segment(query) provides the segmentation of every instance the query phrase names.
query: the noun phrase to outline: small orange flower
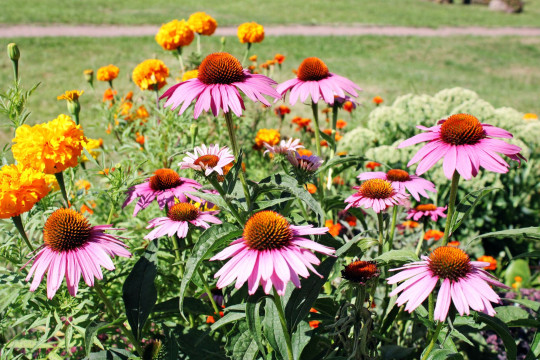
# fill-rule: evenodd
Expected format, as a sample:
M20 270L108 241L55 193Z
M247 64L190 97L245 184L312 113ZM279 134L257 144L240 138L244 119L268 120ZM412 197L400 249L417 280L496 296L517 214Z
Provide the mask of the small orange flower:
M295 150L297 151L299 155L305 156L309 156L313 155L313 152L307 149L303 148L304 149L299 149Z
M336 125L337 129L342 129L346 127L347 123L347 122L341 119L338 119Z
M417 228L420 224L417 222L410 220L404 222L400 225L404 228L408 229L412 229Z
M117 93L117 91L110 88L106 90L105 91L103 95L103 102L112 101L113 101L115 96Z
M83 91L76 90L73 90L69 91L65 91L65 93L59 96L57 96L57 100L66 100L69 102L73 102L78 101L78 98L85 92Z
M496 270L497 268L497 260L491 256L489 256L483 255L478 258L477 261L482 262L487 262L490 264L487 266L483 268L486 270Z
M119 69L118 67L111 64L112 65L105 66L98 69L97 74L97 80L102 81L107 81L109 82L117 78L117 77L119 73Z
M373 170L375 170L375 168L382 166L380 163L376 162L369 162L366 164L366 168Z
M75 182L76 187L80 190L84 190L88 191L90 189L91 185L91 184L89 181L82 179L79 180Z
M324 114L328 114L333 110L329 107L328 107L322 110L323 115Z
M197 12L190 15L188 19L188 24L193 31L201 35L205 35L207 36L212 35L215 31L218 25L216 20L212 17L204 12Z
M109 123L107 128L106 131L107 134L111 134L112 130L112 125L113 124Z
M448 244L448 246L458 247L460 246L460 242L458 241L450 241Z
M185 20L175 20L162 25L155 37L156 42L165 50L175 50L181 47L190 45L194 38L194 32Z
M515 276L514 279L515 282L521 282L523 281L522 277L518 276Z
M306 118L302 118L298 116L296 116L290 121L293 123L297 125L296 131L300 131L301 129L306 128L310 125L311 121L310 119Z
M326 220L325 223L325 228L326 226L329 230L328 231L332 236L337 237L339 234L342 228L342 225L338 223L336 224L334 224L333 220Z
M313 194L317 192L317 187L313 184L309 183L311 184L305 184L304 186L310 194Z
M197 78L199 73L198 69L196 69L194 70L186 71L182 76L182 82L186 81L190 79Z
M280 105L280 106L275 108L274 111L278 116L283 116L290 113L290 108L284 105Z
M434 241L438 241L440 239L444 236L444 232L437 230L429 229L431 230L426 231L426 232L424 235L424 240L428 240L433 239Z
M144 145L145 141L145 136L141 134L140 134L136 137L135 141L142 146Z
M136 114L139 119L145 119L149 117L149 114L147 110L144 105L142 105L137 109Z
M256 62L258 58L258 57L257 55L253 55L249 57L249 60L253 62Z
M274 56L274 61L275 59L280 66L284 61L285 60L285 56L281 54L280 55L279 53Z
M318 328L321 322L318 320L312 320L310 321L309 322L309 326L314 329Z
M514 279L515 282L512 285L512 289L513 287L516 291L517 290L522 287L522 281L523 281L522 277L519 276L515 276Z
M337 176L332 179L332 183L335 185L341 185L341 186L345 185L345 183L344 179L340 176Z
M103 171L99 171L98 174L103 175L108 175L115 170L114 166L113 168L104 168Z
M347 154L347 152L345 151L339 151L341 152L337 152L336 155L339 156L346 156Z
M127 102L128 101L132 101L133 99L133 95L134 95L133 91L129 91L125 96L123 100Z
M350 101L346 101L343 105L343 109L348 112L351 113L354 108L355 108L354 104Z
M215 320L213 316L207 316L206 322L207 324L211 324L215 323ZM223 317L224 316L224 312L220 311L220 317Z
M381 104L384 100L379 96L375 96L372 100L377 106Z

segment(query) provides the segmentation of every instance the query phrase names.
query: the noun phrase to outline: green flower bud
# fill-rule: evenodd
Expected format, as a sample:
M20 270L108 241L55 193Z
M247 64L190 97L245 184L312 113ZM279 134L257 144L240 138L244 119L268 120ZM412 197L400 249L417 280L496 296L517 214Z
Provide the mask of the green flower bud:
M20 58L20 51L16 43L11 43L7 45L7 50L9 58L13 61L18 61Z

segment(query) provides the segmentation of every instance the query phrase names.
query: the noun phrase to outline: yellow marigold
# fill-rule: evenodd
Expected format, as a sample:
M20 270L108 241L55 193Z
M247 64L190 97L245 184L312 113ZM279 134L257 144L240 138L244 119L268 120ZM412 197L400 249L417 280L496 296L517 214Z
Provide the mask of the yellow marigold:
M117 78L117 77L119 73L119 69L118 67L111 64L112 65L105 66L98 69L97 74L97 79L100 81L111 81Z
M258 57L257 55L253 55L249 57L249 60L253 62L256 62L258 58Z
M100 153L100 152L95 150L101 148L103 145L103 140L102 138L96 139L91 139L87 138L83 143L83 148L87 150L95 160ZM84 153L81 159L83 162L88 160L88 159Z
M86 140L81 126L76 124L69 116L62 114L55 119L47 123L30 126L25 124L17 128L15 137L13 141L12 151L15 159L22 164L48 174L54 174L62 171L68 168L76 166L78 162L78 157L81 153L83 148L83 144Z
M57 100L66 100L70 102L77 101L80 96L84 93L84 91L74 90L70 90L72 91L67 91L63 94L57 97Z
M206 35L208 36L214 33L216 29L218 24L216 20L212 17L204 12L197 12L190 15L187 22L191 29L195 32L201 35Z
M51 189L53 191L60 191L60 187L57 180L56 176L53 174L45 174L45 180L48 185Z
M280 132L274 129L260 129L257 133L255 139L255 148L257 149L261 149L264 147L262 143L266 143L272 146L277 144L280 140Z
M528 121L532 121L537 120L539 119L537 114L533 113L525 113L523 117L523 120Z
M249 23L245 23L241 24L238 28L237 34L239 39L241 43L261 43L264 39L264 27L261 25L254 22Z
M145 119L149 117L149 114L147 110L144 105L141 105L136 111L137 118L141 119Z
M91 185L92 184L88 181L84 179L81 179L75 182L75 186L80 190L84 190L87 191L90 189Z
M166 50L174 50L180 47L187 46L192 42L194 38L194 34L192 30L186 21L182 19L180 21L175 19L167 23L162 25L155 37L155 39L160 46Z
M45 179L46 175L20 163L16 165L4 165L0 170L0 218L5 219L17 216L28 211L39 201L49 193L50 188Z
M155 59L148 59L139 64L133 71L132 78L136 85L142 90L152 90L161 89L166 83L166 79L169 75L169 70L165 64L161 60Z
M197 69L193 70L187 71L183 74L181 82L182 80L182 82L186 81L190 79L197 78L199 73Z

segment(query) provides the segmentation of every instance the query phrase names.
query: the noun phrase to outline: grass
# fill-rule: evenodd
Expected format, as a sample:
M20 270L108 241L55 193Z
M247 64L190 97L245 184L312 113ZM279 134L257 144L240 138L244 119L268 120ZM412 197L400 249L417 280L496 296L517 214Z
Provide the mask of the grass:
M236 1L206 0L202 6L200 0L185 0L172 2L168 0L114 0L71 1L65 0L26 0L22 10L20 3L14 0L9 0L1 5L0 24L52 24L56 23L75 24L160 24L175 18L187 18L190 13L203 10L214 16L221 25L237 25L246 21L256 21L264 25L279 24L357 24L419 26L435 27L444 26L539 26L538 19L540 15L540 0L527 0L522 14L509 14L492 12L485 6L476 5L464 6L458 0L452 5L443 5L425 0L346 0L332 1L324 0L294 1L278 0L270 1L250 0Z
M379 95L391 103L397 96L412 92L432 94L444 88L459 86L474 90L482 97L497 107L510 106L522 111L540 113L540 106L537 95L537 85L540 81L540 69L537 65L537 60L540 56L540 38L504 37L497 38L463 37L431 38L366 36L368 37L269 37L260 44L255 44L253 50L264 61L279 52L287 56L281 73L277 71L274 77L279 82L293 76L291 70L297 67L304 57L317 56L325 60L331 71L349 77L363 88L360 100L370 109L372 96ZM39 80L42 84L30 100L31 122L49 121L65 111L65 101L56 101L56 96L70 89L85 89L85 94L81 97L83 123L96 125L92 132L102 135L106 125L99 123L97 110L91 111L93 104L99 103L106 85L96 81L96 93L85 83L82 73L84 69L98 67L112 63L120 67L121 71L115 85L121 95L132 89L138 97L143 94L128 80L132 70L139 62L151 57L161 58L170 66L173 75L178 74L178 64L172 55L166 53L149 37L139 38L45 38L37 39L27 38L17 39L21 52L20 71L24 85L28 88ZM11 64L6 56L0 56L0 83L4 89L12 78ZM241 59L244 49L234 38L228 38L226 49ZM219 47L219 38L209 37L203 44L203 52L216 51ZM298 105L292 111L310 114L306 106ZM1 147L10 137L4 136L0 143ZM0 123L5 123L6 119L0 119Z

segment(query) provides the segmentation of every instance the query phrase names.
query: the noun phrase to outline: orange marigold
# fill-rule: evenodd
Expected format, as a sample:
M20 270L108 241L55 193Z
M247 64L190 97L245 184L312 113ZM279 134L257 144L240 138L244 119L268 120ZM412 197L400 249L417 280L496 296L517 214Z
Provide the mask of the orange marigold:
M92 184L88 181L84 179L80 179L75 182L75 186L80 190L84 190L88 191L90 189L91 185Z
M0 218L5 219L20 215L25 212L29 211L34 205L49 193L50 187L45 179L46 175L20 163L16 165L5 165L0 168Z
M382 102L383 104L384 99L383 101L382 97L378 96L376 96L372 99L373 103L375 103L377 105L381 104Z
M138 143L142 146L144 145L145 141L145 136L141 134L137 133L138 134L135 140Z
M314 184L308 183L310 184L305 184L304 186L310 194L313 194L317 192L317 188Z
M259 43L263 41L264 37L264 27L260 24L253 22L245 23L241 24L238 28L237 34L239 39L241 43Z
M489 263L489 265L483 268L486 270L496 270L497 268L497 260L491 256L482 255L476 260L480 262L485 262Z
M299 155L305 156L309 156L313 155L313 152L309 150L304 148L305 149L299 149L295 150L299 153Z
M66 100L69 102L79 101L78 100L78 98L85 92L83 91L76 90L73 90L69 91L65 91L65 93L59 96L57 96L57 100Z
M259 129L259 130L256 135L255 140L255 147L256 149L260 149L264 148L263 143L266 143L272 146L277 144L280 140L280 132L274 129Z
M165 64L161 60L155 59L148 59L139 64L133 71L132 78L136 85L142 90L158 90L162 88L167 83L166 79L169 75L169 70Z
M341 119L338 119L336 125L337 129L343 129L345 126L346 128L347 122Z
M444 236L444 232L437 230L430 229L429 231L428 229L424 235L424 240L428 240L433 239L434 241L438 241L440 239Z
M331 235L335 237L338 236L342 228L342 225L338 223L334 224L333 220L326 220L325 223L325 228L326 226L329 230L328 231Z
M274 60L276 60L279 65L280 63L280 65L284 62L285 58L285 56L281 54L280 55L279 53L274 56Z
M114 100L114 97L117 93L117 91L110 88L109 88L104 92L103 97L103 102L111 101Z
M404 228L408 229L412 229L417 228L420 224L418 222L410 220L406 220L408 221L405 221L400 225Z
M78 158L82 151L84 142L87 141L80 125L76 125L74 121L67 115L61 114L55 119L47 123L30 126L25 124L16 129L16 137L12 140L14 144L12 148L13 155L17 162L48 174L55 174L78 164Z
M149 114L147 110L144 105L142 105L136 110L136 114L139 119L145 119L149 117Z
M117 77L119 73L119 69L118 67L111 64L110 65L99 68L97 72L97 80L102 81L111 81L117 78Z
M285 105L280 105L280 106L275 108L274 110L275 114L279 116L283 116L290 113L290 108Z
M371 162L371 161L367 163L365 167L369 169L373 170L378 167L383 166L380 163L376 162Z
M155 37L156 42L165 50L175 50L179 48L184 46L188 46L193 41L194 37L194 32L188 24L184 19L180 20L180 21L176 19L162 25Z
M346 101L343 105L343 109L348 112L351 113L355 106L351 101Z
M216 20L212 17L204 12L197 12L190 15L187 22L191 29L195 32L201 35L206 35L208 36L214 33L216 29L218 24Z
M258 58L258 57L257 55L253 55L249 57L249 60L253 62L256 62Z

